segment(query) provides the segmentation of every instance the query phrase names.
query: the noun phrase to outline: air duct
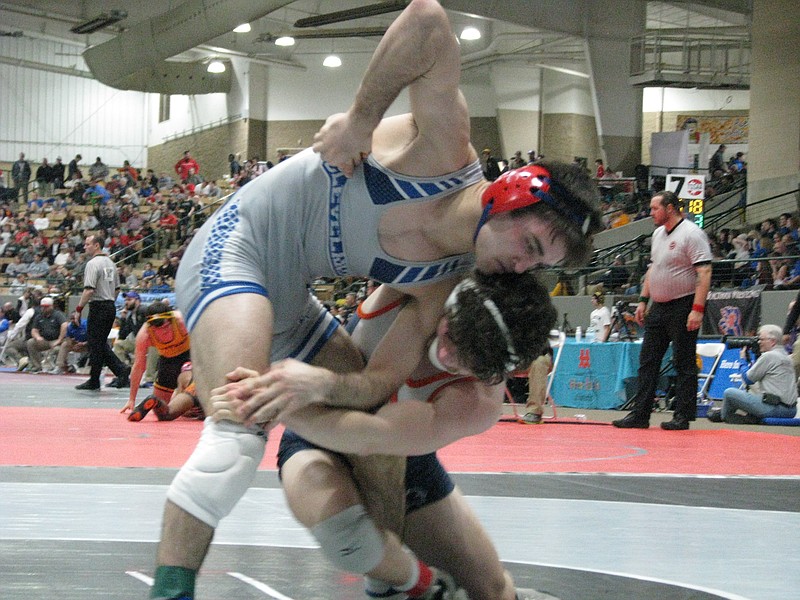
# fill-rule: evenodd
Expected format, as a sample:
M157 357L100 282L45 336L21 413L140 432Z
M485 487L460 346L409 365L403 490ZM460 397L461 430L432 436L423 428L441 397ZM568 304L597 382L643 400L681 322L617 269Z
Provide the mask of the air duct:
M109 41L88 48L82 55L95 78L106 85L119 89L168 94L184 94L227 93L231 87L231 68L220 74L207 73L204 62L184 63L165 60L229 32L243 22L252 22L292 2L292 0L188 0L175 9L134 25Z

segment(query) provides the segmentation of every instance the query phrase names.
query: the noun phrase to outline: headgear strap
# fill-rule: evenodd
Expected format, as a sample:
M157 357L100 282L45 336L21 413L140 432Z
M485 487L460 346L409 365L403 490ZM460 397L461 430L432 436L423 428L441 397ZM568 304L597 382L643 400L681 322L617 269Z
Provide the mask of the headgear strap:
M583 209L581 202L559 183L552 180L549 171L540 165L528 165L528 166L506 172L488 186L482 196L485 217L479 222L478 229L484 224L489 215L510 211L532 205L542 200L559 214L580 226L583 234L587 234L591 221L591 209ZM551 189L557 193L558 197L551 195ZM485 213L488 206L488 214Z
M457 295L464 290L472 290L482 302L483 306L489 311L505 340L507 347L508 359L504 366L507 373L518 369L519 357L514 346L510 332L497 305L489 298L482 294L480 289L476 282L470 278L466 278L455 286L445 303L445 309L458 309L458 304Z

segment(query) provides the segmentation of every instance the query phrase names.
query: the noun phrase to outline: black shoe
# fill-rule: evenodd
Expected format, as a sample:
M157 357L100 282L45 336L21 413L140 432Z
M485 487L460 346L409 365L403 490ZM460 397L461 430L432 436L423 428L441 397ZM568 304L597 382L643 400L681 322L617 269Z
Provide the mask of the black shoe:
M719 423L723 422L721 415L721 409L713 409L708 411L707 415L707 419L711 422Z
M667 422L661 423L661 428L665 430L671 431L680 430L689 430L689 422L687 418L674 416L672 420Z
M99 383L93 383L90 379L82 384L75 386L75 390L87 390L96 391L101 389Z
M618 428L629 429L649 429L649 420L641 418L634 413L629 413L625 418L612 421L612 425Z

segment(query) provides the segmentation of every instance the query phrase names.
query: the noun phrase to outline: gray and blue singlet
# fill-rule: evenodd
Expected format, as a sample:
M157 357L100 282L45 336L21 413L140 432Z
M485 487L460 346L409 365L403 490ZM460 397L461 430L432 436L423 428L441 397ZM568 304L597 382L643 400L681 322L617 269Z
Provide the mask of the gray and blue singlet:
M370 157L348 178L309 149L283 162L240 189L196 232L183 257L176 279L177 305L186 317L187 328L191 331L205 308L218 298L239 293L252 293L270 297L275 315L271 361L291 357L309 362L335 331L337 322L309 291L310 282L319 277L359 276L372 278L396 288L432 283L472 268L474 257L469 253L427 262L406 261L389 256L381 249L378 237L379 222L386 209L411 203L434 201L482 180L482 171L477 161L454 173L437 177L419 178L396 174Z

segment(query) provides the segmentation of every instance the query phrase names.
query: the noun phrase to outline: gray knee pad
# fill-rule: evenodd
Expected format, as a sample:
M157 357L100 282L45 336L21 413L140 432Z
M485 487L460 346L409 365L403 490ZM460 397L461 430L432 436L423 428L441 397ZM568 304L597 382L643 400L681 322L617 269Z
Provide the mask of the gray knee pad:
M203 432L196 448L173 481L167 493L167 498L181 508L215 529L220 519L229 514L238 500L242 497L250 485L264 453L267 438L260 430L247 428L242 425L229 422L216 423L210 418L206 418Z
M310 532L320 544L324 554L332 564L343 571L364 574L375 568L383 558L385 541L362 505L354 505L311 528Z

